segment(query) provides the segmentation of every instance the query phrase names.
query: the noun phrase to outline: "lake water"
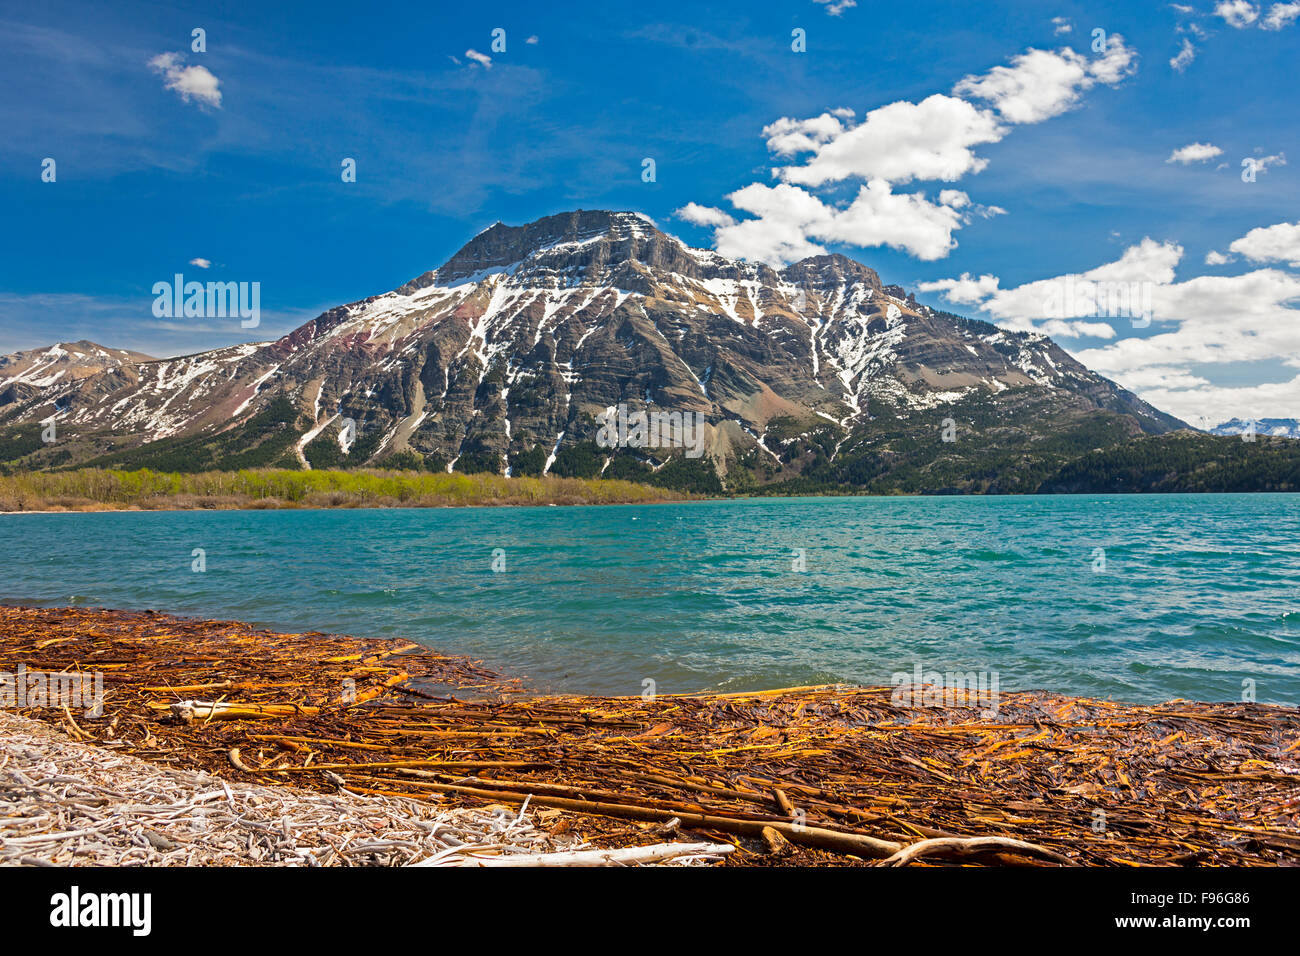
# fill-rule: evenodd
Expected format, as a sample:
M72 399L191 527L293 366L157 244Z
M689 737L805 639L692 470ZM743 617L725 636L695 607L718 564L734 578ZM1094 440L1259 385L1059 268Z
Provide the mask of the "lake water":
M638 695L650 678L658 692L732 691L826 682L886 685L898 671L997 671L1001 690L1039 688L1132 701L1242 699L1243 681L1253 681L1259 702L1300 702L1300 495L1183 495L905 498L764 499L646 506L63 514L0 516L0 599L26 603L93 605L240 619L277 629L408 637L445 651L472 655L541 689ZM206 572L192 571L193 549L204 549Z

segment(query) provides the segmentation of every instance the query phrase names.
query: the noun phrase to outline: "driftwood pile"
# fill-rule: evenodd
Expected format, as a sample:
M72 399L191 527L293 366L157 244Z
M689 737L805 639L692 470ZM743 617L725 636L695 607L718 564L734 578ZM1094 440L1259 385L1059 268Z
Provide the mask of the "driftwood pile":
M28 668L102 670L108 680L104 716L97 720L48 709L29 712L86 739L158 762L211 771L233 780L461 806L528 805L553 839L573 834L598 848L661 843L666 835L738 845L728 864L972 862L1002 864L1271 864L1300 862L1300 713L1295 708L1179 701L1145 707L1041 693L1003 693L995 717L970 708L902 708L891 704L891 688L811 687L740 695L642 698L534 697L471 661L440 656L400 642L274 634L227 622L188 621L156 614L0 607L0 661L25 662Z
M226 781L201 772L160 767L119 752L74 741L43 723L0 711L0 865L290 865L307 866L480 865L569 850L576 842L539 831L522 812L504 807L448 810L400 798L367 798L345 792L319 793Z

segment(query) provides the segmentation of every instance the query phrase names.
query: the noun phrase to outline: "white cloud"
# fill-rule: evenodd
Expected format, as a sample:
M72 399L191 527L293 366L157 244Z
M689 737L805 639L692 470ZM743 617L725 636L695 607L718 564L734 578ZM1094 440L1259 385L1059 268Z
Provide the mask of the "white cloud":
M1224 0L1215 6L1214 13L1234 28L1241 29L1256 25L1261 29L1275 31L1281 30L1300 18L1300 2L1274 3L1268 9L1264 18L1260 20L1260 6L1245 0Z
M1286 262L1293 268L1300 268L1300 222L1295 223L1281 223L1266 227L1259 227L1251 230L1244 236L1232 242L1229 247L1230 251L1244 256L1252 262Z
M1294 22L1300 15L1300 2L1291 2L1289 3L1276 3L1271 6L1265 19L1260 23L1261 29L1272 30L1280 30Z
M1146 401L1196 427L1207 428L1235 418L1246 420L1274 417L1300 417L1300 375L1285 381L1247 386L1227 386L1210 384L1184 369L1175 368L1166 370L1153 369L1148 372L1124 372L1122 384L1136 392ZM1150 373L1164 371L1163 377Z
M492 58L471 48L466 50L464 56L469 59L485 68L491 68L492 64Z
M1279 356L1288 365L1300 369L1300 275L1269 267L1233 276L1200 275L1178 282L1175 273L1185 251L1178 244L1145 238L1114 261L1081 273L1038 280L1004 290L993 276L939 280L918 286L923 291L938 291L951 301L974 306L1004 327L1063 337L1091 336L1114 339L1108 344L1079 351L1076 357L1087 366L1109 376L1155 406L1191 422L1203 415L1216 422L1233 417L1300 417L1300 375L1283 382L1240 387L1224 384L1215 370L1231 365L1239 376L1242 364L1259 363L1258 378L1270 375ZM1154 334L1135 334L1127 317L1088 323L1088 308L1067 308L1061 317L1043 315L1068 280L1078 286L1086 282L1144 283L1144 296L1149 293ZM1300 268L1300 223L1282 223L1253 230L1231 244L1232 251L1257 262L1289 262Z
M826 252L825 248L808 240L807 235L810 230L824 224L832 211L820 201L798 187L782 184L772 187L755 183L732 194L727 198L739 209L753 213L758 217L720 227L715 234L715 244L719 254L780 265Z
M178 93L185 102L196 100L200 105L220 108L222 100L218 78L201 65L183 66L183 58L179 53L166 52L153 57L148 64L155 72L161 73L164 77L164 87Z
M1095 290L1097 283L1136 283L1154 287L1172 282L1176 265L1184 252L1180 246L1145 238L1138 245L1129 247L1118 260L1084 272L1034 281L1008 289L1000 289L998 277L986 275L974 281L965 273L958 279L943 279L918 285L920 291L939 291L951 302L975 306L1008 327L1024 331L1032 330L1067 338L1094 337L1111 338L1115 330L1105 322L1081 322L1076 320L1097 317Z
M1174 150L1167 159L1165 163L1177 163L1185 165L1198 162L1204 162L1222 155L1223 149L1207 143L1193 143Z
M1169 62L1170 66L1176 71L1181 73L1193 62L1196 56L1196 48L1187 38L1183 38L1181 48L1178 54L1171 58Z
M1103 281L1142 282L1165 284L1173 282L1176 268L1184 253L1183 247L1171 242L1158 242L1146 236L1138 245L1127 248L1119 260L1097 267L1082 274L1084 278Z
M845 131L841 111L834 111L809 119L799 120L783 117L765 127L762 132L770 151L779 156L792 157L802 152L815 151ZM848 111L851 118L853 111Z
M1148 238L1127 249L1119 259L1086 272L1034 281L1002 290L995 276L950 278L919 285L921 291L939 291L949 301L977 307L1002 326L1067 338L1088 336L1115 339L1107 345L1079 351L1076 358L1180 419L1193 422L1205 415L1213 425L1228 418L1300 417L1300 375L1283 382L1246 386L1224 385L1213 373L1224 365L1261 364L1260 377L1268 376L1280 355L1286 364L1300 369L1300 276L1269 267L1235 276L1198 276L1175 282L1175 268L1183 257L1183 246ZM1077 286L1087 282L1141 282L1151 298L1152 320L1159 332L1143 337L1131 332L1128 316L1106 321L1086 321L1088 308L1069 310L1061 317L1043 315L1068 280ZM1232 251L1260 261L1289 261L1300 254L1300 224L1284 223L1253 230L1232 244Z
M535 45L539 43L539 38L535 35L530 35L525 41L526 44L531 45Z
M812 241L839 242L861 247L890 246L927 261L944 257L956 244L952 234L963 223L960 213L950 207L928 201L922 193L895 194L887 181L873 180L860 188L856 198L844 209L829 205L800 187L787 184L772 186L754 183L726 197L738 209L759 217L719 227L714 237L718 251L724 255L781 265L825 252L824 247Z
M1234 261L1233 257L1226 255L1215 250L1210 250L1206 255L1205 260L1205 264L1212 266L1217 266L1226 264Z
M1136 54L1126 46L1120 34L1112 34L1107 41L1106 50L1100 57L1088 58L1067 47L1057 52L1032 49L1014 58L1011 66L998 66L981 76L967 76L954 87L954 94L990 102L1006 122L1021 124L1041 122L1065 112L1077 105L1083 93L1098 84L1115 85L1136 70Z
M1255 5L1245 0L1223 0L1214 7L1214 14L1220 17L1229 25L1239 29L1249 26L1258 19L1259 11Z
M771 153L791 162L772 171L779 185L753 183L726 197L740 211L757 217L738 221L716 208L691 203L677 211L682 219L715 228L715 246L722 254L780 265L825 251L823 243L844 243L862 247L890 246L927 261L945 257L957 244L955 233L976 219L1008 214L1004 207L975 203L965 191L953 188L940 189L937 203L921 192L899 192L896 187L918 181L953 182L984 169L989 161L973 152L976 146L1000 142L1016 124L1041 122L1076 105L1083 92L1099 84L1115 85L1135 70L1136 56L1113 34L1103 55L1089 59L1068 48L1055 52L1032 50L983 75L965 77L953 90L992 103L981 108L959 95L934 94L918 102L898 101L870 110L858 124L853 110L840 107L810 118L780 117L761 131ZM821 198L813 192L824 187L842 196L837 186L855 181L858 189L851 200Z
M815 238L842 242L861 247L887 246L904 251L922 260L932 260L945 257L957 244L953 234L963 222L961 215L949 206L929 202L922 193L894 194L889 182L881 180L872 180L860 188L857 196L847 209L835 213L830 224L823 231L813 233Z
M809 150L815 154L802 165L782 168L777 172L784 182L817 186L850 178L881 179L898 185L915 179L952 181L985 168L987 161L973 155L972 146L1000 141L1006 133L990 112L980 110L964 100L936 93L917 104L902 100L870 111L859 125L848 127L837 117L827 113L810 120L799 121L783 118L763 129L770 148L779 155L792 155Z
M714 207L703 206L694 202L690 202L677 210L674 215L683 220L699 226L716 227L731 225L735 223L734 218L725 212Z
M923 292L940 292L951 303L966 305L978 305L996 293L1000 282L999 277L988 274L981 275L978 279L973 279L969 273L962 273L958 279L946 279L918 283L917 290Z
M1053 25L1055 35L1061 35L1072 32L1073 26L1070 20L1065 17L1058 16L1052 18L1051 22Z
M1209 380L1201 376L1193 374L1187 369L1167 366L1155 366L1131 370L1125 373L1125 387L1136 392L1152 389L1186 389L1209 385Z
M1104 322L1090 322L1073 320L1051 319L1044 322L1037 330L1054 338L1076 339L1083 338L1113 338L1116 333L1112 326Z
M842 15L845 10L856 7L856 0L814 0L814 2L825 6L828 14L837 17Z
M188 264L204 269L208 269L211 265L211 261L205 258L197 257L190 260Z
M1291 25L1300 17L1300 0L1282 3L1273 3L1261 18L1262 5L1242 0L1222 0L1214 5L1212 15L1221 18L1227 25L1239 30L1247 30L1253 26L1266 31L1279 31ZM1180 50L1169 62L1174 70L1181 73L1195 60L1198 50L1189 38L1183 37ZM1211 34L1195 21L1178 24L1177 32L1190 34L1201 41L1209 40ZM1172 4L1173 9L1181 14L1189 16L1201 16L1191 6Z
M1264 172L1272 166L1277 165L1286 165L1286 159L1284 154L1277 154L1260 157L1248 157L1253 163L1256 172Z

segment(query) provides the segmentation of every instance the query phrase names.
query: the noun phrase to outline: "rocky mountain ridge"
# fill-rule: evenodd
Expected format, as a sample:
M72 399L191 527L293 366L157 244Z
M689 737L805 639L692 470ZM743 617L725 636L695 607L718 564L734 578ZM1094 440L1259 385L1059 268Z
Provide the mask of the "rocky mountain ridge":
M0 396L0 428L55 419L63 433L84 438L71 460L148 461L148 449L199 442L246 450L262 440L239 432L273 419L293 440L275 439L275 463L302 466L397 462L450 470L537 474L554 470L634 476L685 467L672 449L604 448L595 442L601 414L615 406L695 415L702 421L705 459L727 487L787 480L859 456L887 454L898 435L922 435L929 441L1016 443L1104 425L1108 440L1187 427L1080 364L1045 335L1014 332L928 308L866 266L839 254L809 258L780 270L689 247L637 213L579 210L515 227L497 223L475 237L444 264L388 292L329 310L274 342L239 345L172 359L133 358L82 374L32 379Z

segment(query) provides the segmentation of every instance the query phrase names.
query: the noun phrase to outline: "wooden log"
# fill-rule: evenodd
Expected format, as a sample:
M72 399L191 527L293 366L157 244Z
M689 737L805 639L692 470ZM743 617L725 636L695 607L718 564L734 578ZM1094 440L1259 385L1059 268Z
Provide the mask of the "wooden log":
M780 856L790 853L792 849L788 841L776 830L769 826L762 828L761 835L766 844L771 855Z
M412 768L480 769L485 768L529 768L547 765L541 761L524 761L474 760L458 761L457 760L410 760L386 761L367 763L339 763L277 768L274 773L295 773L306 772Z
M190 723L197 720L258 719L280 718L319 714L321 708L294 704L266 704L209 702L189 700L172 703L161 702L148 704L151 709L169 711L173 718L183 723Z
M923 840L906 847L878 864L884 866L903 866L917 859L933 856L963 858L983 853L1002 853L1011 852L1047 860L1066 866L1076 865L1071 860L1045 847L1010 838L998 837L976 837L972 838L940 838Z
M719 816L705 813L670 810L634 804L616 804L538 794L530 794L438 784L437 789L493 801L547 806L600 816L609 816L653 822L665 822L678 817L680 826L760 837L764 827L770 827L794 844L839 852L872 859L886 858L903 849L904 845L858 833L844 832L778 821Z
M788 817L794 818L795 813L795 809L793 804L787 794L781 788L777 787L772 790L775 799L782 812Z
M508 855L492 857L464 857L454 865L469 867L573 867L620 866L661 862L684 856L724 856L735 851L735 845L710 843L666 843L649 846L533 854ZM409 866L436 866L442 861L417 861Z
M265 734L247 734L249 740L261 740L280 743L311 744L322 746L331 746L346 749L354 749L374 751L388 751L393 748L380 744L373 744L329 738L315 738L300 736Z

